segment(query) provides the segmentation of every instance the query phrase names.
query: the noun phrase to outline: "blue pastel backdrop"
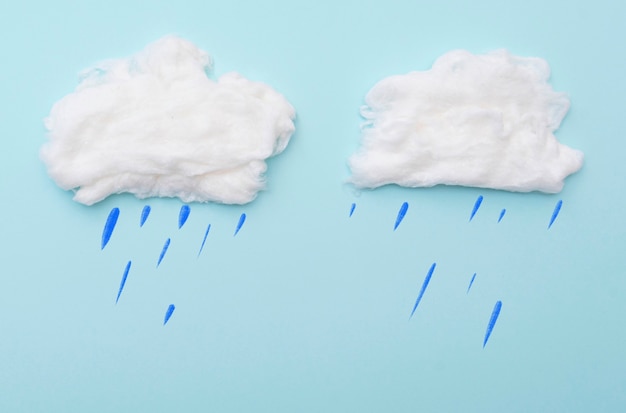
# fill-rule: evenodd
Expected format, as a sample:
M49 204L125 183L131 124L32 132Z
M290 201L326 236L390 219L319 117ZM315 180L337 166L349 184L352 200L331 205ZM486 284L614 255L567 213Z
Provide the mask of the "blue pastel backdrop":
M76 1L4 3L0 15L0 43L4 58L0 70L0 176L2 229L0 243L0 412L104 412L117 411L312 412L507 411L622 412L626 406L624 215L624 109L626 58L621 52L626 5L612 0L577 2L556 0L496 1L236 1ZM37 154L46 137L42 122L54 102L75 88L78 72L101 59L128 56L159 37L172 33L187 38L214 56L216 77L231 70L273 86L290 100L298 112L297 131L285 153L269 161L268 188L249 206L192 205L188 222L178 230L179 201L170 199L138 200L128 195L114 196L90 208L77 204L48 178ZM343 182L348 176L346 160L359 144L360 106L367 91L384 76L428 69L437 56L457 47L478 53L506 47L514 54L543 57L551 64L554 89L569 93L573 106L557 135L563 143L585 151L585 165L557 195L511 193L467 188L402 189L394 186L359 193ZM100 250L102 228L111 208L120 208L119 222L106 249ZM501 299L502 312L484 349L483 341L492 308ZM408 318L430 265L437 265L414 317ZM114 303L127 261L133 262L119 304ZM395 232L393 226L402 202L410 204L406 216ZM148 203L153 211L143 227L139 228L140 211ZM558 199L564 203L551 229L547 225ZM468 217L479 194L485 199L471 223ZM157 260L166 238L171 246L158 269ZM248 217L237 236L232 235L242 212ZM197 255L208 223L212 226L202 254ZM169 304L177 306L166 326L162 324ZM503 207L508 211L500 223L496 222Z

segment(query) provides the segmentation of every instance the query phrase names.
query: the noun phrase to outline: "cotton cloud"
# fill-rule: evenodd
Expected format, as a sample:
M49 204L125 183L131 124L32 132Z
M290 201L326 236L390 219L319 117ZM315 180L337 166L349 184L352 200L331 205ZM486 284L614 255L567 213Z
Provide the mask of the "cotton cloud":
M239 204L250 202L264 186L265 159L285 150L294 129L295 111L284 97L265 84L248 80L235 73L229 73L214 81L206 76L211 66L211 57L188 41L172 36L156 41L141 52L127 59L107 61L85 72L76 90L56 103L45 121L49 139L41 149L41 156L53 180L63 189L76 191L74 199L89 206L115 193L130 192L141 198L154 196L178 197L184 201L211 201Z
M503 50L483 55L474 55L466 51L452 51L438 58L431 70L384 78L367 94L362 114L365 119L361 148L348 160L352 175L350 180L357 187L372 188L388 184L396 184L409 187L426 187L440 184L470 186L525 192L529 191L560 192L564 178L582 168L583 154L558 142L553 134L569 109L569 100L564 93L555 92L547 82L551 71L543 59L516 57Z

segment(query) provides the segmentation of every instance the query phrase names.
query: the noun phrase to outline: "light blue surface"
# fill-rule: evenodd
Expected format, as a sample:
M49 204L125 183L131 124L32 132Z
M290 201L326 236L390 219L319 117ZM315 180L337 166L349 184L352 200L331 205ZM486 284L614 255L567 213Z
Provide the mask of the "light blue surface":
M103 2L10 2L0 12L1 80L0 104L2 219L0 283L0 412L208 411L323 412L504 411L623 412L626 405L626 304L624 114L626 59L623 50L625 5L615 1L343 1L221 1L133 2L115 0ZM37 154L46 136L42 122L53 103L76 86L77 72L101 59L127 56L169 32L182 35L215 57L217 75L234 70L251 79L267 82L286 96L298 110L297 132L287 150L269 163L268 189L250 206L192 205L188 222L178 230L178 200L148 200L153 212L141 229L139 221L144 202L127 195L115 196L90 208L75 203L48 178ZM505 47L515 54L543 57L552 65L554 89L570 93L573 107L557 135L563 143L586 152L585 166L558 195L520 194L464 188L404 189L392 186L359 194L342 183L347 177L346 158L358 147L359 108L368 89L384 76L429 68L436 57L456 47L479 53ZM112 207L120 207L120 220L106 249L100 250L102 227ZM493 306L500 299L503 306L486 348L481 348ZM414 317L408 318L431 263L438 263ZM117 306L115 300L127 260L133 263ZM402 224L393 232L398 209L405 200L410 205ZM554 206L562 198L563 209L551 229L547 228ZM155 263L167 237L172 243L158 270ZM485 198L473 221L468 220L477 196ZM197 256L208 223L212 225L203 253ZM244 211L248 218L235 238L235 225ZM169 304L177 306L166 326L162 324ZM478 273L470 292L466 292L473 273ZM501 223L496 222L503 207L507 211Z

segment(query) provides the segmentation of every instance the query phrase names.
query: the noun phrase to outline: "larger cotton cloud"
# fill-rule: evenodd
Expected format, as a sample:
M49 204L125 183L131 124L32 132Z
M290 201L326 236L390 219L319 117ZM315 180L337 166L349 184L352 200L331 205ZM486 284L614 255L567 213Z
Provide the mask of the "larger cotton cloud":
M474 55L466 51L451 51L436 61L431 70L384 78L368 93L362 115L366 118L361 148L350 158L351 182L359 187L372 188L387 184L395 184L411 187L425 187L439 184L473 186L524 192L529 191L560 192L564 178L582 167L583 154L558 142L553 134L569 109L569 101L566 95L554 91L548 82L550 72L548 64L543 59L516 57L503 50L483 55Z
M131 58L107 61L85 73L77 89L57 102L45 122L50 140L42 147L41 156L47 166L49 174L61 188L76 190L74 200L90 205L114 193L131 192L141 198L155 196L178 197L184 201L211 201L240 204L250 202L264 185L265 159L284 150L294 130L294 109L284 97L265 84L248 80L235 73L226 74L215 81L206 76L211 64L210 57L187 40L171 36L159 40Z

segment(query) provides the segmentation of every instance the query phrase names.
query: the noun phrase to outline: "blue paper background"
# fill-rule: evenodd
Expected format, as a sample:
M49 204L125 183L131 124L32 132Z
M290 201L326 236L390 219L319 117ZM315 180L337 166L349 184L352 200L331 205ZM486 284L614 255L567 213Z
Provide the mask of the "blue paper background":
M403 1L129 1L63 1L3 3L0 15L0 44L4 59L0 69L0 175L2 231L0 241L0 412L216 411L313 411L619 412L626 408L624 216L624 109L626 58L623 52L625 5L611 0L580 2L551 0ZM298 110L297 131L287 151L269 162L268 188L249 206L191 205L191 215L183 229L176 228L180 201L114 196L90 208L77 204L48 178L37 154L46 137L42 122L54 102L75 88L78 72L101 59L127 56L170 32L189 39L215 57L216 75L235 70L252 79L267 82L286 96ZM428 69L436 57L456 47L478 53L505 47L515 54L543 57L552 65L554 89L570 93L573 107L557 135L563 143L585 151L585 166L558 195L518 194L467 188L440 187L414 190L391 187L358 193L342 182L347 178L346 158L359 146L359 108L367 91L384 76ZM100 250L101 229L112 207L121 208L119 223L107 248ZM481 343L495 301L503 300L502 312L486 348ZM431 263L438 265L413 319L408 316ZM118 306L114 301L127 260L134 262ZM403 224L393 232L397 211L404 200L411 204ZM173 242L160 268L155 268L159 251L168 236ZM563 199L561 214L549 231L547 225L557 200ZM143 228L139 228L140 211L149 202L153 212ZM474 202L481 193L485 201L472 222L467 222ZM201 257L196 257L208 223L213 226ZM239 235L232 234L242 211L248 218ZM177 306L167 326L161 325L168 304ZM469 295L465 292L474 271L478 274ZM353 217L347 217L351 203L357 204ZM508 213L497 223L501 208Z

